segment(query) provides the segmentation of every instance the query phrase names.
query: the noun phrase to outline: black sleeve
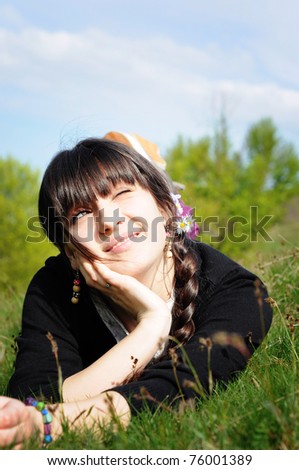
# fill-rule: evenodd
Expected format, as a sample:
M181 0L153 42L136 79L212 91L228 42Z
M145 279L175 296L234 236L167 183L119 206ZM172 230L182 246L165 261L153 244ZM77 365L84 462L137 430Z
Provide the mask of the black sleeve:
M63 304L58 306L57 298L60 294L59 289L59 282L53 283L50 278L41 274L33 279L26 295L23 308L22 327L22 332L18 340L18 352L16 360L15 371L8 385L8 395L22 399L28 395L43 396L54 401L59 400L58 381L58 367L51 343L47 337L47 333L51 332L58 346L58 360L64 378L77 372L82 369L82 363L77 343L69 328L67 318L63 312ZM64 291L64 296L68 297Z
M144 371L137 381L120 386L114 389L127 398L131 407L132 414L142 409L146 403L153 410L165 401L169 404L175 403L177 398L183 394L184 398L188 399L198 395L191 383L196 383L195 376L205 392L210 391L211 381L209 386L209 370L213 380L213 386L218 381L226 383L233 379L237 374L244 369L251 355L261 342L270 326L272 318L271 308L264 300L267 295L265 288L260 286L260 293L256 293L255 276L240 267L232 271L220 282L208 301L198 309L197 332L183 348L192 366L184 358L182 351L177 351L178 361L174 371L174 360L168 357L148 368ZM210 338L212 342L211 347L202 345L202 339ZM218 337L214 335L218 332L224 333Z

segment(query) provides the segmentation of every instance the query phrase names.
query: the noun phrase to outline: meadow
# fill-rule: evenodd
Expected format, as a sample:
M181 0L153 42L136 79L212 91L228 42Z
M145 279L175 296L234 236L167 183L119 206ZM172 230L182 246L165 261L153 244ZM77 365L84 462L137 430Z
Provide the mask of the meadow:
M271 304L273 308L273 323L267 338L251 359L248 368L232 383L225 389L218 386L211 397L205 399L199 398L191 402L182 402L179 408L172 410L160 408L153 416L146 411L133 418L129 427L126 431L119 428L115 422L114 429L101 429L97 426L90 430L85 429L75 432L66 425L63 436L50 445L49 449L188 449L299 449L299 362L298 357L299 335L299 250L297 242L298 227L297 217L285 218L283 224L273 227L271 231L274 241L270 243L260 242L249 248L241 261L260 276L268 288ZM23 296L7 289L1 293L0 360L0 393L4 392L7 381L12 371L15 354L15 338L20 329L20 319ZM38 440L34 438L26 444L26 449L40 449Z

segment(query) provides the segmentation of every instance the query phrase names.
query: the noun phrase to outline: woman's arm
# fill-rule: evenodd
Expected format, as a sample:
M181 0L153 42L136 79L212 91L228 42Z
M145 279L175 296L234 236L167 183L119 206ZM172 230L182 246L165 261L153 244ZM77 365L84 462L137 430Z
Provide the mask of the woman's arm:
M112 391L107 393L102 393L92 398L72 403L54 405L50 408L53 418L51 425L51 434L54 439L58 437L62 432L62 424L67 421L70 427L78 429L86 427L90 428L99 423L99 429L114 420L119 425L125 427L129 424L130 418L130 410L127 402L125 398L117 392ZM35 433L39 434L42 442L44 427L41 413L31 406L27 406L19 400L4 397L0 397L0 447L5 447L13 445L16 450L22 448L25 440L30 438Z
M175 354L169 356L145 369L137 381L122 385L113 389L128 399L132 412L141 411L145 405L151 409L155 409L164 403L172 404L182 397L186 400L204 394L209 394L217 382L227 383L237 377L240 372L245 368L253 352L261 343L270 328L272 316L271 308L265 300L268 295L266 289L260 285L258 293L256 289L256 277L247 271L240 268L229 272L219 283L208 301L200 306L195 316L196 332L189 342L184 345L184 352L180 349L176 350Z
M66 379L63 384L63 400L68 402L83 399L97 395L102 391L109 389L122 383L135 373L143 370L153 357L169 333L171 322L171 314L167 305L161 298L145 286L132 277L116 273L100 263L91 264L85 260L82 270L88 286L95 287L105 294L110 296L116 303L129 312L130 316L137 321L137 326L131 333L90 366ZM107 282L110 287L105 287Z
M65 269L60 256L50 260L32 280L25 299L23 312L22 333L18 340L18 351L15 370L8 387L8 394L14 397L23 399L30 395L41 396L53 402L61 400L59 384L58 366L47 333L50 332L54 338L58 351L58 360L63 380L67 377L74 377L73 385L77 395L76 387L81 388L79 372L84 376L80 398L84 399L121 383L132 373L132 367L135 366L134 371L145 366L159 348L160 339L168 336L171 317L166 303L151 291L132 279L132 297L140 297L138 306L131 296L128 299L123 290L118 293L122 303L126 297L127 309L132 311L132 317L137 325L136 332L114 349L104 362L99 359L115 345L115 341L100 319L88 295L83 294L79 306L74 306L70 303L72 278ZM100 369L91 366L92 375L91 380L84 369L100 360ZM113 286L104 292L109 296L117 296L118 288ZM72 398L65 393L66 387L64 391L65 401ZM71 383L68 379L63 386ZM91 384L92 390L87 389Z
M63 383L63 400L68 402L94 396L100 392L111 388L123 383L127 379L134 375L137 371L140 372L150 361L159 348L161 344L166 338L170 328L171 319L170 312L168 316L159 313L153 314L151 318L143 318L133 331L94 363L88 367L66 379Z

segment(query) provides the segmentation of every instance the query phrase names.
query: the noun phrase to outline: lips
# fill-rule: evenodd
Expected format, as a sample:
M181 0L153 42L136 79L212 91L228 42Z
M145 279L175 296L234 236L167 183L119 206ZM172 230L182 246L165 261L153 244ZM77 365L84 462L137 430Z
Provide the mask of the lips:
M104 250L105 252L109 252L116 248L117 247L122 245L136 237L140 236L140 232L134 232L128 235L119 235L118 239L111 239L111 240L107 245Z

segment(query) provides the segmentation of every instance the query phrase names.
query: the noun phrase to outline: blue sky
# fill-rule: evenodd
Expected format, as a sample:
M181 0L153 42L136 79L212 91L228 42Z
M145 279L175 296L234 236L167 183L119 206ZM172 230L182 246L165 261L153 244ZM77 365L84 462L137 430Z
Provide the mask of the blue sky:
M296 0L186 0L31 0L0 0L0 156L12 154L17 158L43 170L53 155L62 148L75 144L78 139L90 136L101 136L111 130L138 133L156 142L163 153L174 144L178 134L195 139L212 133L220 113L224 109L228 119L230 134L236 149L240 148L248 126L262 117L271 116L277 125L283 138L294 143L299 151L299 30L298 26L299 4Z

